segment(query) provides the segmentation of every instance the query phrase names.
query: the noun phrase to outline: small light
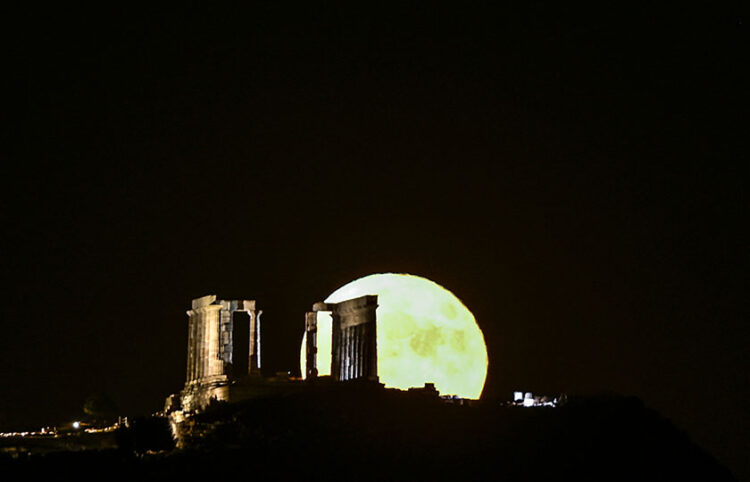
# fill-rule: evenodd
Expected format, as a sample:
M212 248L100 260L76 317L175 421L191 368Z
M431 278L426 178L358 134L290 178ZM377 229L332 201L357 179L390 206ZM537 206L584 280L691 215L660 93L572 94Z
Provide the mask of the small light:
M73 428L75 429L79 429L80 427L80 422L76 421L74 422L73 423Z

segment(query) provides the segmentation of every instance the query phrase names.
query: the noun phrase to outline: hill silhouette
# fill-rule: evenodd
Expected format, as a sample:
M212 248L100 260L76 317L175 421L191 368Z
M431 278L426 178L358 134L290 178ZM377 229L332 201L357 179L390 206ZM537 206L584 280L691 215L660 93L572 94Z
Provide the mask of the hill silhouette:
M521 408L488 401L471 406L452 405L435 398L387 390L337 388L248 401L236 404L217 403L184 425L180 436L181 450L135 455L131 450L47 454L19 460L6 460L4 465L26 471L56 471L84 467L116 472L122 476L151 474L199 477L233 476L242 477L297 478L307 480L405 480L409 479L468 480L680 480L734 480L728 471L659 414L645 407L639 399L611 394L586 398L572 398L562 407Z

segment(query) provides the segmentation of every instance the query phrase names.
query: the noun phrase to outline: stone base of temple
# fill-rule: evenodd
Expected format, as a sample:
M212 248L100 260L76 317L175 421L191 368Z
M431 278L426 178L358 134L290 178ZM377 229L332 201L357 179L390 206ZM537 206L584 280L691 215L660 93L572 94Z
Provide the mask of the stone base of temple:
M227 377L213 377L216 379L204 380L200 383L196 382L188 383L181 392L171 395L165 400L164 414L170 417L173 422L180 423L194 414L199 413L207 409L212 403L223 402L233 403L249 399L280 395L301 389L304 384L287 376L265 377L257 375L248 375L237 380L230 381Z
M303 393L319 392L374 390L383 390L384 386L376 377L366 378L344 382L337 381L328 375L311 380L303 380L290 377L286 374L279 374L272 377L264 377L257 375L250 375L234 381L217 381L207 384L189 384L183 391L167 397L163 414L169 418L175 440L180 444L180 434L183 429L183 424L191 424L193 416L211 409L212 403L236 403L254 399L282 397Z

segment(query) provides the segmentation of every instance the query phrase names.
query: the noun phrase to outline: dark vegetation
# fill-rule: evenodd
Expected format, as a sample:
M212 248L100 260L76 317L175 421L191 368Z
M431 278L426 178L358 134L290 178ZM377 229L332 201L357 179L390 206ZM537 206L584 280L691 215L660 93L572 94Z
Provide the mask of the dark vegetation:
M218 403L183 426L182 440L188 448L170 451L163 419L142 420L131 425L131 434L120 434L120 450L64 452L4 459L0 470L21 470L25 472L78 472L85 467L87 473L116 473L121 476L156 475L204 476L235 475L244 477L297 478L305 480L400 480L412 479L467 480L711 480L732 480L730 473L669 422L635 398L612 395L581 399L571 398L565 406L554 408L532 408L508 407L491 401L468 407L390 391L341 389L254 400L239 404Z
M168 419L163 417L143 417L134 419L131 423L129 427L123 427L117 431L116 436L117 443L120 450L126 453L131 452L138 454L146 454L153 452L169 451L175 448L175 445Z

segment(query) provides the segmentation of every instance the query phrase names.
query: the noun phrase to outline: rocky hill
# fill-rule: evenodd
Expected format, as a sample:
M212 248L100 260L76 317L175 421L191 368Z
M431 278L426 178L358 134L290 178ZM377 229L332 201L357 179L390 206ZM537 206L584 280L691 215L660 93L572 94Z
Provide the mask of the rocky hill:
M238 404L217 404L180 427L181 450L134 454L132 447L106 451L48 454L4 461L5 468L27 471L64 471L82 467L114 471L121 475L155 474L200 477L233 476L237 477L309 480L405 480L409 479L476 480L491 478L499 480L733 480L730 473L668 421L635 398L609 395L592 398L572 398L562 407L523 408L487 401L468 406L447 403L434 397L388 390L354 389L343 388L252 400Z

